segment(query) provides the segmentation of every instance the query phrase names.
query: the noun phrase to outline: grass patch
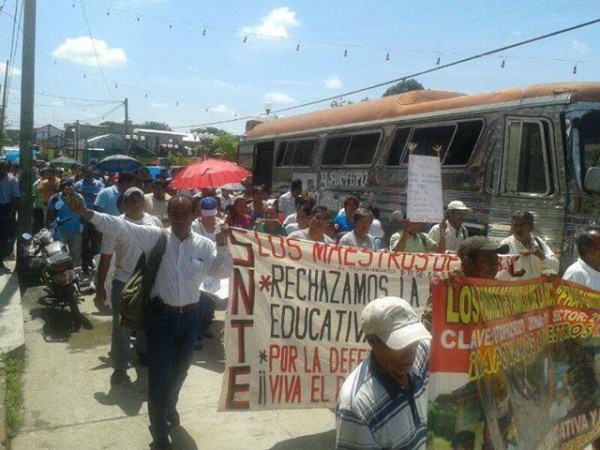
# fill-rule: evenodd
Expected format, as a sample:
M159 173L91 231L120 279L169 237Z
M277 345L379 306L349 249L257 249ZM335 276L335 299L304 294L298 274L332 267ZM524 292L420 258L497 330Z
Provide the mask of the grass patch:
M0 376L6 377L6 395L5 402L7 426L7 432L9 437L15 436L23 424L22 405L23 407L23 381L22 377L24 369L24 362L22 359L0 355Z

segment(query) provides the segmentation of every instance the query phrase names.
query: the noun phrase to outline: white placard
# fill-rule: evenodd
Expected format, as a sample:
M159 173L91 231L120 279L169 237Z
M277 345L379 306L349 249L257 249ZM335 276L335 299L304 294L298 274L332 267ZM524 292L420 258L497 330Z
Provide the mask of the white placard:
M434 223L440 223L443 219L442 182L441 175L440 159L436 156L429 156L415 155L411 154L409 157L407 207L407 217L411 222Z

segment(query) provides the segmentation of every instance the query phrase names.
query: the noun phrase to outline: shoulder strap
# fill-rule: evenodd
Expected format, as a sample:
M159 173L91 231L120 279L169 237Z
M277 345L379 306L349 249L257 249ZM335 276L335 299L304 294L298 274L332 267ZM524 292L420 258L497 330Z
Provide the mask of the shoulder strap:
M540 238L534 235L533 237L536 242L537 246L545 252L545 247L544 247Z
M152 249L146 265L146 269L143 275L143 287L144 297L148 297L155 283L157 273L161 263L161 261L166 249L167 239L167 231L163 228L158 241Z

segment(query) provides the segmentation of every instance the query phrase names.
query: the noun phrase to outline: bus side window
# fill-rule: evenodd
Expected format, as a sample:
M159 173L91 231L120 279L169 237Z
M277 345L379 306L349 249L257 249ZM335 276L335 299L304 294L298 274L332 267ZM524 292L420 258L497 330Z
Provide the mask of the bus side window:
M310 166L314 149L316 146L316 139L302 139L304 140L283 141L279 144L279 148L277 156L277 166Z
M415 128L409 143L416 145L414 152L415 155L432 156L438 156L434 148L441 145L441 150L439 154L442 161L456 129L456 125L441 125L443 126L438 126L423 128ZM405 151L402 161L402 164L408 164L409 151Z
M322 159L322 165L326 166L335 165L366 165L371 163L379 142L381 135L380 131L372 133L359 133L351 135L328 137Z
M502 192L506 194L532 194L551 195L553 191L553 186L551 182L551 163L548 125L545 121L512 119L508 119L506 133Z
M398 166L400 163L400 158L404 149L411 128L400 128L395 131L392 143L387 160L386 166Z

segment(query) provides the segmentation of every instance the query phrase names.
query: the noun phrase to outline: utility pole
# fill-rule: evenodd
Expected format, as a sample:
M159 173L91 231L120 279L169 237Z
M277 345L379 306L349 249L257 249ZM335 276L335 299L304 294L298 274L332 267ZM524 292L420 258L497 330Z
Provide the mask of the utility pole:
M129 150L126 136L130 134L129 131L129 113L128 102L128 98L125 98L124 102L125 118L125 137L124 135L125 140L125 144L124 149L125 147L125 152L123 153L128 154Z
M75 154L75 160L79 161L79 148L80 128L80 123L79 118L77 121L76 119L75 136L76 147Z
M0 108L0 151L3 147L4 141L5 119L5 115L7 99L7 84L8 80L9 60L7 60L5 66L5 71L4 82L3 89L4 87L2 98L2 104Z
M21 198L18 215L19 244L23 233L31 233L32 227L33 199L32 195L33 173L33 149L34 115L35 64L36 11L36 0L24 0L22 59L21 90L20 144L20 180ZM17 261L21 260L22 245L17 245L17 252L18 256Z

